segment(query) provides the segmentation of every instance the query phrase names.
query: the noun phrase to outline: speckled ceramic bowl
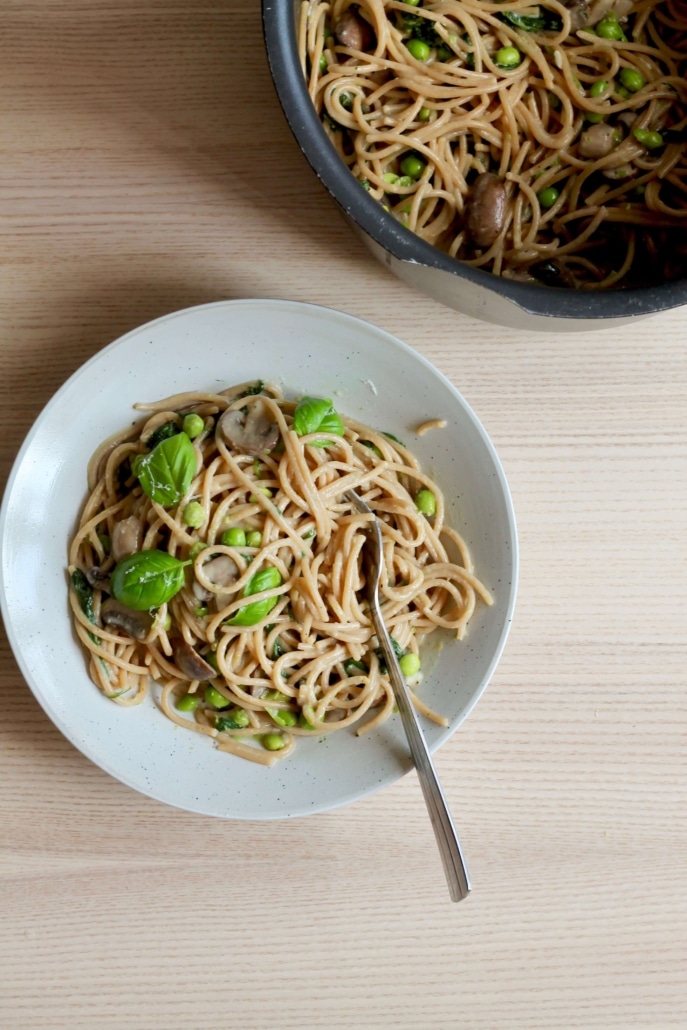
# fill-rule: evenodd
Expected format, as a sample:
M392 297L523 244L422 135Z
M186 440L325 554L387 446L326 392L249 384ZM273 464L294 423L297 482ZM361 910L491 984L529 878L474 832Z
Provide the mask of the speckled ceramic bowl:
M301 739L293 755L269 769L217 751L209 739L185 731L164 718L151 697L139 708L125 709L108 702L89 680L84 657L72 631L67 605L66 548L86 493L86 465L97 444L132 420L132 405L191 389L216 389L259 377L279 380L287 394L333 396L339 411L395 434L409 445L446 492L450 522L464 534L472 550L477 572L496 597L493 608L478 607L465 641L440 648L422 687L423 698L449 718L449 729L424 724L431 749L441 745L468 714L487 684L503 649L514 607L517 575L516 529L508 487L496 453L479 421L453 385L412 349L375 326L331 309L282 301L245 300L212 304L175 313L135 330L100 352L69 379L41 414L22 447L9 480L0 517L2 610L11 644L27 682L52 721L88 758L125 784L163 802L202 814L245 819L274 819L328 810L371 793L401 777L411 766L399 718L390 719L379 731L360 738L345 730L322 739ZM416 438L412 428L430 417L446 418L447 427Z

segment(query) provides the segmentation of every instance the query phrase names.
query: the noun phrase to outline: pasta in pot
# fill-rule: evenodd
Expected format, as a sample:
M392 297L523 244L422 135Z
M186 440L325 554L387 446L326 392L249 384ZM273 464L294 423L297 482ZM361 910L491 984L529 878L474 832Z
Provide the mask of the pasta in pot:
M599 289L673 279L685 274L687 251L683 230L687 209L687 6L683 0L562 0L487 2L480 0L335 0L331 3L306 0L300 9L299 54L311 97L335 148L365 189L415 234L454 257L502 276L551 285Z
M383 593L385 619L406 673L417 687L421 678L419 651L426 636L442 627L462 638L478 600L491 604L491 596L474 574L468 549L458 533L446 525L443 496L408 449L396 439L339 415L328 399L285 400L277 388L257 382L214 393L187 393L136 407L145 414L131 429L104 443L89 462L89 495L69 552L70 599L76 633L88 654L90 675L102 692L121 706L141 703L152 680L163 712L174 722L215 739L218 748L267 765L291 752L297 737L355 726L359 733L368 731L390 716L395 702L365 600L361 555L369 515L357 513L343 493L356 489L382 521L384 548ZM417 709L442 724L447 722L416 697Z

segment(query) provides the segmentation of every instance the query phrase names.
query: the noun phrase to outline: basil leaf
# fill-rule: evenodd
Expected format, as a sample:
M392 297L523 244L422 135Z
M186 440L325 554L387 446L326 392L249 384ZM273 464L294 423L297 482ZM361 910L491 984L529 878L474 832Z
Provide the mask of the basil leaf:
M76 569L72 575L71 581L82 610L90 622L95 624L93 597L93 590L88 581L85 575L80 569ZM89 635L95 644L100 644L100 638L89 632Z
M327 414L317 428L317 431L326 432L334 436L344 436L345 428L341 418L336 411L333 410ZM318 440L312 442L311 446L322 447L330 445L332 440Z
M323 399L304 396L299 402L295 410L293 418L293 427L298 436L308 435L318 431L324 418L334 410L331 399Z
M156 608L165 603L178 593L184 583L184 568L193 563L189 560L183 562L164 551L154 550L147 550L132 554L117 564L111 576L111 591L114 598L128 607L138 611Z
M251 626L263 620L276 605L279 597L270 597L241 608L226 622L230 625L243 626ZM282 584L282 576L274 566L268 566L255 574L248 582L243 592L243 596L247 596L277 587Z
M389 432L383 431L383 435L392 441L404 447L406 445L394 435Z
M162 441L147 455L138 455L133 462L133 472L138 478L143 490L151 499L165 507L171 507L177 504L185 494L196 472L197 464L196 452L187 434L181 432Z
M170 421L161 425L150 435L146 441L146 445L151 451L164 440L168 439L180 433L182 431L175 421Z

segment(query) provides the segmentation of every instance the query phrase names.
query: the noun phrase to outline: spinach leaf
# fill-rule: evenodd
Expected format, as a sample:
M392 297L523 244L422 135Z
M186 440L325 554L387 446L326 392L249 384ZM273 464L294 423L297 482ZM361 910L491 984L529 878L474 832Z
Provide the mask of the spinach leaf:
M146 445L151 451L161 442L174 436L181 432L180 427L172 420L161 425L150 435L146 441Z
M251 626L263 620L276 605L278 597L269 597L240 608L226 623L230 625L241 626ZM282 576L274 566L268 566L258 572L249 580L244 589L243 596L247 596L277 587L282 584Z
M369 671L367 667L364 663L351 659L349 659L344 662L343 667L347 676L353 677Z
M222 732L228 730L242 729L248 726L250 721L247 712L243 709L236 707L231 709L224 715L216 718L215 725L218 731Z
M80 569L76 569L72 575L71 579L72 585L79 601L80 607L90 622L95 624L93 597L93 590L88 581L85 575ZM89 632L89 635L95 644L100 644L100 638Z
M388 671L383 650L381 646L376 648L374 653L377 655L380 665L380 672L383 674ZM404 649L400 645L391 634L390 636L390 641L394 652L397 658L399 659L403 657L405 653Z
M166 507L171 507L179 502L187 490L196 471L197 463L196 452L187 434L181 432L162 441L147 455L137 455L132 464L133 472L138 478L144 492L153 500Z
M557 14L545 8L539 7L539 15L525 15L516 11L505 11L498 14L499 19L529 33L539 33L549 31L555 32L559 31L563 22Z
M416 14L402 14L400 23L402 32L422 41L428 44L430 47L437 48L442 46L444 42L442 38L435 29L433 20Z
M184 583L184 568L193 563L189 560L183 562L164 551L154 550L146 550L129 555L116 565L111 577L111 591L115 599L130 608L140 611L156 608L168 601L179 592Z
M249 387L244 391L237 395L237 399L258 395L264 392L264 380L258 379L255 384Z

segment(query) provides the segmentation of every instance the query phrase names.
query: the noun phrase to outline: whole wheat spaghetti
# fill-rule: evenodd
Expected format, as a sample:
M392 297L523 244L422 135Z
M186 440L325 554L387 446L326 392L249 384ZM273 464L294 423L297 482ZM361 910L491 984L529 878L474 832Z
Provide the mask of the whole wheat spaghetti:
M328 399L284 400L278 388L257 382L214 393L188 393L135 407L145 414L134 426L100 446L88 468L89 495L69 552L70 599L76 633L87 653L91 678L106 697L123 706L140 704L152 683L161 710L176 724L213 738L220 749L267 765L291 752L298 736L319 735L354 726L359 733L371 731L393 712L393 695L367 610L361 556L369 515L359 514L344 497L345 490L356 489L382 521L384 547L383 594L385 619L412 686L421 682L419 651L424 639L441 627L462 638L478 600L491 604L490 594L475 576L467 547L457 532L446 525L444 497L403 443L339 414ZM418 709L437 722L446 723L417 697Z
M554 285L595 289L665 280L685 274L687 251L683 229L687 212L687 6L683 0L560 0L491 2L484 0L426 0L418 4L391 0L334 0L330 4L307 0L302 4L299 31L300 57L312 100L337 151L364 188L413 232L450 255L503 276Z

